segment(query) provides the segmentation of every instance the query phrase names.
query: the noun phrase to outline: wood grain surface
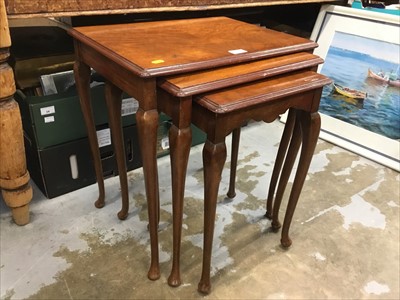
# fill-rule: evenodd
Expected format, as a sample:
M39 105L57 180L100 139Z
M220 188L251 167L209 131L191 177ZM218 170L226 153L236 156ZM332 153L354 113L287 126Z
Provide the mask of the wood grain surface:
M247 0L243 1L231 0L176 0L172 1L164 0L87 0L82 1L74 0L39 0L35 1L29 0L5 0L8 17L31 17L35 15L42 16L67 16L90 15L126 13L143 12L166 11L201 10L205 10L225 8L256 7L256 6L277 5L307 3L312 3L333 2L326 0L321 1L311 0Z
M231 65L237 63L303 51L310 51L318 45L310 40L224 17L214 17L183 20L175 20L151 22L81 27L71 29L70 33L76 40L118 63L123 67L142 77L151 77L155 76L181 73L214 67Z

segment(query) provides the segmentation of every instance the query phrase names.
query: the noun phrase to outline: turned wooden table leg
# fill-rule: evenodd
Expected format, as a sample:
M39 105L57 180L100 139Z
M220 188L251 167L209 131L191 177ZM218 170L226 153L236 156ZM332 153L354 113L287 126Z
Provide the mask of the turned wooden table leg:
M107 107L108 115L109 125L111 132L112 137L112 141L116 158L121 190L122 206L121 210L118 213L118 218L121 220L125 220L127 218L129 209L129 203L127 171L126 165L125 152L122 129L121 111L122 101L122 90L117 87L111 83L107 81L105 85L105 98Z
M157 280L160 276L159 262L158 239L159 206L160 208L159 197L158 170L157 165L157 133L159 118L157 107L156 84L155 79L143 79L140 85L141 89L140 94L139 108L136 114L137 127L142 158L146 195L147 199L150 237L151 257L151 262L147 277L151 280Z
M221 179L221 175L226 158L226 147L225 142L214 144L207 139L203 149L204 184L204 231L203 254L203 261L201 278L198 287L198 291L205 294L209 293L211 289L210 275L211 265L212 247L215 223L216 207L218 195L218 191Z
M0 188L4 199L6 203L12 210L12 215L16 224L23 225L29 223L29 204L32 198L32 189L29 183L30 176L27 170L26 164L23 132L19 107L13 97L16 90L12 68L7 63L9 56L9 49L11 43L4 1L0 0L0 93Z
M172 268L168 280L168 284L175 287L181 285L180 270L180 257L181 239L184 197L185 183L187 167L192 139L192 133L190 119L190 114L177 113L179 115L173 114L172 117L173 124L169 131L169 132L172 186L172 191L173 223L173 251ZM192 108L192 101L191 97L187 97L175 101L179 104L174 108L173 112L191 112Z
M273 211L273 204L275 193L276 188L282 167L287 151L290 140L292 136L295 122L295 109L289 109L288 115L282 136L281 141L279 145L277 156L274 165L273 172L271 178L267 200L267 208L265 216L269 219L272 219Z
M77 60L74 66L74 71L75 79L80 101L80 103L86 127L89 142L92 155L95 172L99 191L99 196L95 203L95 207L100 208L104 207L105 203L105 192L103 176L103 172L99 147L96 133L95 124L91 102L90 89L90 67L87 65Z
M278 231L281 226L279 219L279 212L283 196L295 161L301 144L301 130L299 121L297 117L295 117L294 127L288 151L285 160L281 175L280 176L276 196L273 205L273 209L271 226L274 231ZM297 115L297 111L293 114Z
M283 225L281 239L281 243L283 247L287 247L291 246L292 242L289 236L289 229L300 194L308 171L319 136L321 122L319 113L317 112L311 113L303 111L299 111L297 115L301 125L302 135L302 147L297 171L290 195Z
M139 107L136 116L140 145L141 149L146 192L148 208L149 228L150 234L151 262L147 277L151 280L157 280L160 276L158 246L158 210L159 204L158 181L158 175L156 156L156 142L157 138L158 116L157 110L144 111Z
M240 139L241 127L240 127L233 130L232 135L231 156L230 177L229 187L228 189L227 196L230 198L234 198L236 195L235 187L236 179L237 164L238 158L239 147Z

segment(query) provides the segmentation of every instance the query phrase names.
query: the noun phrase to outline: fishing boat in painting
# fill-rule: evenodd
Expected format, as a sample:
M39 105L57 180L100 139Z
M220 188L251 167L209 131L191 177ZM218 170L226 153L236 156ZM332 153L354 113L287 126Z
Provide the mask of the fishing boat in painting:
M388 75L381 72L377 73L373 72L371 69L368 69L368 77L375 79L379 81L395 87L400 87L400 79L394 79L392 78Z
M359 100L363 100L367 97L367 93L359 90L349 88L336 83L333 84L334 88L334 91L337 93L350 98Z
M396 80L389 80L389 85L397 87L400 87L400 79Z

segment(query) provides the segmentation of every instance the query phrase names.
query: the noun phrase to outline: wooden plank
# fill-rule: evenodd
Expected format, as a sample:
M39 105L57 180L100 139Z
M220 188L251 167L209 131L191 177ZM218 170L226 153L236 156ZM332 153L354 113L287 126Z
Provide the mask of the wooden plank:
M177 0L173 1L165 0L87 0L83 1L75 0L39 0L35 1L29 0L5 0L7 13L9 18L46 17L90 15L134 13L145 12L178 11L192 10L190 11L229 8L251 7L273 5L278 5L308 3L336 2L327 0L323 1L311 0L247 0L243 1L231 0Z

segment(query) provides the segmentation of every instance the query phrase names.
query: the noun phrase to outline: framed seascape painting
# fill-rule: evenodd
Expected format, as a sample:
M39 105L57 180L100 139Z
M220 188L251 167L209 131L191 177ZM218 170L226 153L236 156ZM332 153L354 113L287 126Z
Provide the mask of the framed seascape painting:
M394 169L400 172L400 29L399 24L400 20L398 16L383 13L367 11L345 7L329 5L321 7L311 38L320 45L314 52L326 61L319 67L319 72L333 79L333 84L324 88L320 103L321 125L321 138Z

